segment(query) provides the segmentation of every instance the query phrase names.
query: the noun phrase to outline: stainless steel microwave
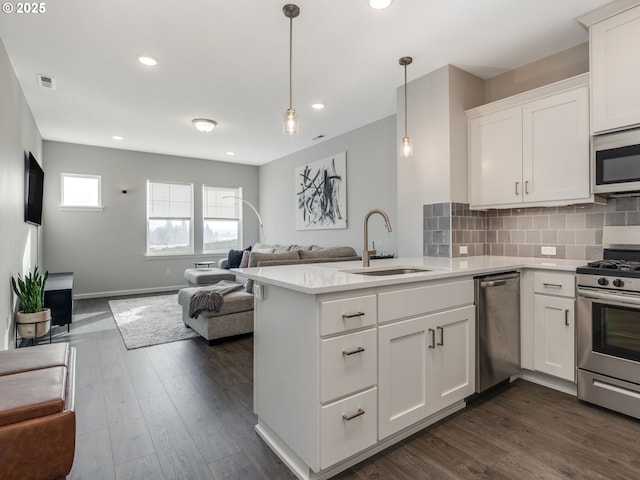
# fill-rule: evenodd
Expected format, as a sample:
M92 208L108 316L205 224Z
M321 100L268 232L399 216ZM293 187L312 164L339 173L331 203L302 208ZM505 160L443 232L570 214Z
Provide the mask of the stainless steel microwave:
M593 184L592 193L607 195L622 193L640 192L640 129L634 129L594 136L592 140L592 178Z

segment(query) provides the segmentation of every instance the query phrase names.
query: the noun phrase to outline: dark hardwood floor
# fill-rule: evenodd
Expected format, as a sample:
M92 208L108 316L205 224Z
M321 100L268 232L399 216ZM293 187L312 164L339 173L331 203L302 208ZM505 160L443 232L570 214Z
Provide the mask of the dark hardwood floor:
M289 479L295 478L254 432L256 419L252 411L252 337L246 337L209 347L202 339L195 339L127 351L108 308L107 299L74 301L74 321L69 334L60 326L55 332L55 341L68 341L77 348L77 441L75 462L69 480L182 479L206 480ZM341 480L374 480L465 479L482 480L533 479L640 479L640 422L578 401L573 397L520 380L335 477Z

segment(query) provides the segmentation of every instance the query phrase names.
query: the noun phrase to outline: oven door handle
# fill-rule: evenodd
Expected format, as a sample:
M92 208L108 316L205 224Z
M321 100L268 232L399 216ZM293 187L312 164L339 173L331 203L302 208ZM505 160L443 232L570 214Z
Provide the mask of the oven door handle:
M579 289L578 292L578 296L584 298L602 300L621 304L640 305L640 297L632 297L624 295L616 294L612 294L590 291Z

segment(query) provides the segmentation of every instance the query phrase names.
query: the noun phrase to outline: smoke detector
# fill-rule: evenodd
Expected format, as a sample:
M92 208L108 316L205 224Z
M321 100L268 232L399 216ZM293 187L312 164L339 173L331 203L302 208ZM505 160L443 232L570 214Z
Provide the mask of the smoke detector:
M55 79L53 76L41 74L37 74L37 81L39 86L41 87L50 89L55 90L56 88Z

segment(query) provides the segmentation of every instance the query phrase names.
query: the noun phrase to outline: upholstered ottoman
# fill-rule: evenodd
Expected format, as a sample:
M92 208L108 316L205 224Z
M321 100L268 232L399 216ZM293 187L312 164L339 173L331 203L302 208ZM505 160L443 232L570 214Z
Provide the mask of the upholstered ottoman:
M219 312L209 311L203 311L195 319L189 316L191 298L201 287L190 287L179 290L178 301L182 308L182 314L183 322L194 330L207 340L210 345L223 338L253 332L253 319L254 297L242 289L224 295L224 301Z
M188 287L195 287L214 284L222 280L235 281L235 275L231 272L229 270L217 268L193 268L191 269L186 269L184 273L184 278L186 279Z

